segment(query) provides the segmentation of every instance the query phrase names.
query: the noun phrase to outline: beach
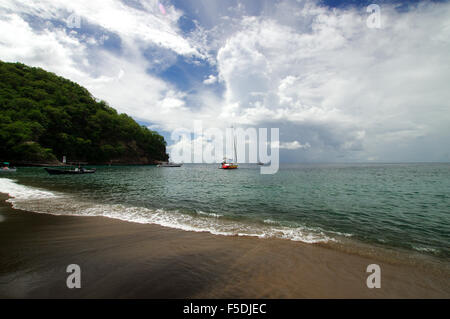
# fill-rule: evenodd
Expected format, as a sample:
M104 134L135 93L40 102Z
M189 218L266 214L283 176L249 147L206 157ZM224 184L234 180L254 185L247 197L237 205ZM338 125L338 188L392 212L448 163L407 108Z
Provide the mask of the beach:
M449 274L445 268L438 271L431 271L419 265L383 261L348 253L327 247L279 239L264 239L234 236L218 236L207 233L176 230L156 225L133 223L102 217L58 216L34 213L13 209L6 201L7 197L4 193L1 197L0 216L0 298L7 298L446 298L450 298ZM375 263L381 266L381 288L369 289L366 284L366 266ZM70 264L78 264L81 269L81 289L68 289L66 285L67 274L66 267Z
M0 299L162 299L166 309L181 310L172 304L193 304L190 300L237 299L250 310L252 304L244 300L293 299L299 314L302 310L297 299L365 299L363 313L373 311L372 299L413 299L406 303L417 305L418 299L450 299L450 152L447 146L450 133L449 84L450 1L326 1L318 0L234 1L26 1L0 0L0 141ZM226 316L281 317L278 311L255 314L240 308ZM208 315L191 309L182 315Z

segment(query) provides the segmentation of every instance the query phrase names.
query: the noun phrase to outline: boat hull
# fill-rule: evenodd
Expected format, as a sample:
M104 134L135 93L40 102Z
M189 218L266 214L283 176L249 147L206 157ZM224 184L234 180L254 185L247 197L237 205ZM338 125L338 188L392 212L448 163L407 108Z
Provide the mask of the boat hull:
M238 167L238 165L236 164L222 164L221 168L224 169L237 169Z
M46 171L51 175L74 175L87 174L91 174L96 172L96 169L92 169L86 170L88 169L83 170L79 170L77 171L73 170L55 169L49 168L45 168Z
M183 165L181 164L169 164L163 165L160 164L156 166L159 167L180 167Z
M16 169L0 169L0 172L3 173L9 173L16 172Z

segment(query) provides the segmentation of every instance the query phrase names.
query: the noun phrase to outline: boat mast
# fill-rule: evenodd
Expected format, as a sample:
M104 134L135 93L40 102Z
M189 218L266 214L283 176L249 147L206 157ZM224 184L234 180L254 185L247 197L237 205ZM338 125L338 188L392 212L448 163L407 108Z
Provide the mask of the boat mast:
M234 130L234 125L233 127L233 137L234 153L234 163L237 164L237 157L236 142L236 136Z

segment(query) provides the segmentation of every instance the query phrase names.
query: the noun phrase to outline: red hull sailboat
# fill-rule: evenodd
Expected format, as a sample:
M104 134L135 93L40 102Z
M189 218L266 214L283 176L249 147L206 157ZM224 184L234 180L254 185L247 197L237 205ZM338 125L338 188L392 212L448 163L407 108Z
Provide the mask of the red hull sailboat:
M238 168L237 159L236 142L236 138L234 134L234 127L233 130L233 146L234 160L231 160L231 158L228 162L226 158L225 157L219 168L224 169L236 169Z

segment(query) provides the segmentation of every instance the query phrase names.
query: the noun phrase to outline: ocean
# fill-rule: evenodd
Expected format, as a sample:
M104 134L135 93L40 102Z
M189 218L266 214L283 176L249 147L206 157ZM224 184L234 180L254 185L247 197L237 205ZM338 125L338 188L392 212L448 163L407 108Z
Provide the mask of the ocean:
M17 173L7 173L0 175L0 192L9 194L15 198L10 199L16 209L60 215L103 216L143 224L155 224L187 231L204 232L225 236L252 236L262 238L275 238L312 243L343 245L354 243L431 256L447 261L450 257L450 164L282 164L279 173L272 175L261 175L257 165L243 164L236 170L219 170L216 164L186 164L180 168L158 168L154 166L98 166L96 174L51 176L42 168L19 168Z

